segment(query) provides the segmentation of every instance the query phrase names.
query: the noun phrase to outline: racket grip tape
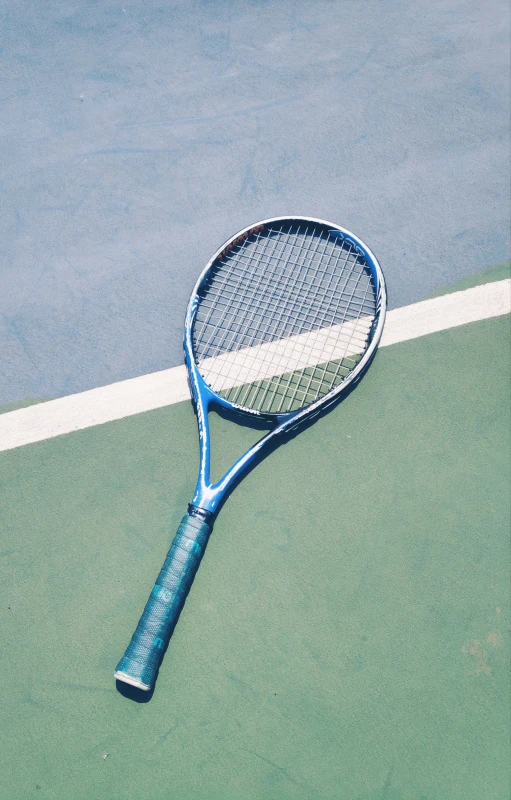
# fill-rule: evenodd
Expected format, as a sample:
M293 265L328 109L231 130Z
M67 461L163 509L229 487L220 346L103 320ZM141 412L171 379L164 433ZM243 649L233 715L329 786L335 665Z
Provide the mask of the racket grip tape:
M114 675L119 680L147 691L152 689L165 651L176 624L193 581L209 538L211 526L197 517L186 514L182 520L131 641L116 668Z

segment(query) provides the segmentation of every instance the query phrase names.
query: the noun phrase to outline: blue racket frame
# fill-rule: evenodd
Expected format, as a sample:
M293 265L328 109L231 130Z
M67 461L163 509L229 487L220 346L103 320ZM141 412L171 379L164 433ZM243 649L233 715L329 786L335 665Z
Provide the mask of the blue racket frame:
M323 220L304 217L276 217L245 228L222 245L210 260L195 285L187 310L185 322L184 349L189 381L198 420L200 448L200 462L198 478L192 502L182 520L133 636L114 673L118 680L146 691L153 689L163 655L176 624L206 547L215 513L232 485L255 461L260 451L278 437L310 419L338 400L361 376L373 357L380 339L385 319L386 303L385 285L381 269L374 255L364 243L350 232ZM362 253L372 273L377 294L377 311L366 352L350 374L336 387L308 407L284 414L266 413L246 409L231 402L213 391L203 378L196 364L193 351L193 326L200 300L199 293L217 259L252 231L277 222L297 222L301 221L317 223L328 228L331 234L347 239ZM218 482L210 483L210 434L208 412L212 405L274 423L275 427L242 455L236 461Z
M267 219L243 229L226 241L214 254L199 277L193 290L186 313L184 337L184 351L190 387L195 406L199 431L200 459L198 478L192 501L192 507L207 512L206 516L215 514L232 484L253 464L260 451L277 437L293 429L306 419L310 419L339 399L342 394L360 378L372 359L379 343L385 322L386 306L386 290L382 270L374 254L359 238L349 231L331 223L317 218L284 216ZM313 404L303 409L283 414L264 413L239 407L213 391L200 374L193 353L193 326L200 299L199 293L211 269L221 254L229 250L235 241L245 237L255 228L261 228L273 223L301 221L317 223L328 227L331 233L349 241L361 251L371 271L377 292L378 314L369 345L361 360L343 382ZM242 455L235 462L218 482L210 483L210 471L211 451L208 412L213 404L231 411L276 423L275 427Z

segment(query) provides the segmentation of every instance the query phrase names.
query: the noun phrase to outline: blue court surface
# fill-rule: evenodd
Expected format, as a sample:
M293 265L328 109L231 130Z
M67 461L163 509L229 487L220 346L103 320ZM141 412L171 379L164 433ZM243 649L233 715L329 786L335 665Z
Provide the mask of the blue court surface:
M181 0L170 2L105 0L4 2L0 3L1 132L0 297L0 404L57 397L170 367L182 362L181 337L186 303L198 273L222 242L242 228L261 219L287 214L320 217L352 230L370 246L385 268L391 307L403 306L509 257L509 8L506 0L292 0Z
M0 796L9 800L312 800L508 800L510 792L510 466L509 65L509 7L503 2L371 0L137 2L0 3L0 136L2 204L0 246L0 604L4 696L0 729ZM161 667L155 691L144 696L116 684L113 675L194 489L198 461L197 428L182 365L182 329L187 300L199 272L223 241L249 223L282 213L327 218L359 235L378 256L388 281L390 308L381 346L366 376L343 402L263 460L230 495L217 520L204 558ZM260 434L211 413L214 476L222 473Z

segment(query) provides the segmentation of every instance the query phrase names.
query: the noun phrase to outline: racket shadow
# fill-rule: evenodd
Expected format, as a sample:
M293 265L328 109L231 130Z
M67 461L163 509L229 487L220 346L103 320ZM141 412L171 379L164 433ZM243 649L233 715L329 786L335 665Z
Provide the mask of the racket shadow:
M154 687L147 691L139 689L120 680L116 680L116 689L122 696L133 701L141 704L149 702L152 698L154 693Z

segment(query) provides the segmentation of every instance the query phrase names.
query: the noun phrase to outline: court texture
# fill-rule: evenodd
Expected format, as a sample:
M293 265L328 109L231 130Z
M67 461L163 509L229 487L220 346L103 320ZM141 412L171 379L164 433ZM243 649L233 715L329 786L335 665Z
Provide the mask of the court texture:
M510 379L511 367L509 221L509 7L498 0L326 1L62 2L0 3L0 235L0 603L1 645L0 798L21 800L508 800L510 792ZM182 330L186 304L197 275L221 243L246 225L280 214L310 215L335 222L363 238L381 261L389 289L389 312L381 347L363 380L344 401L267 456L237 487L221 510L152 694L116 685L113 675L194 489L198 459L197 429L182 362ZM211 414L213 475L218 475L261 434L253 429Z

